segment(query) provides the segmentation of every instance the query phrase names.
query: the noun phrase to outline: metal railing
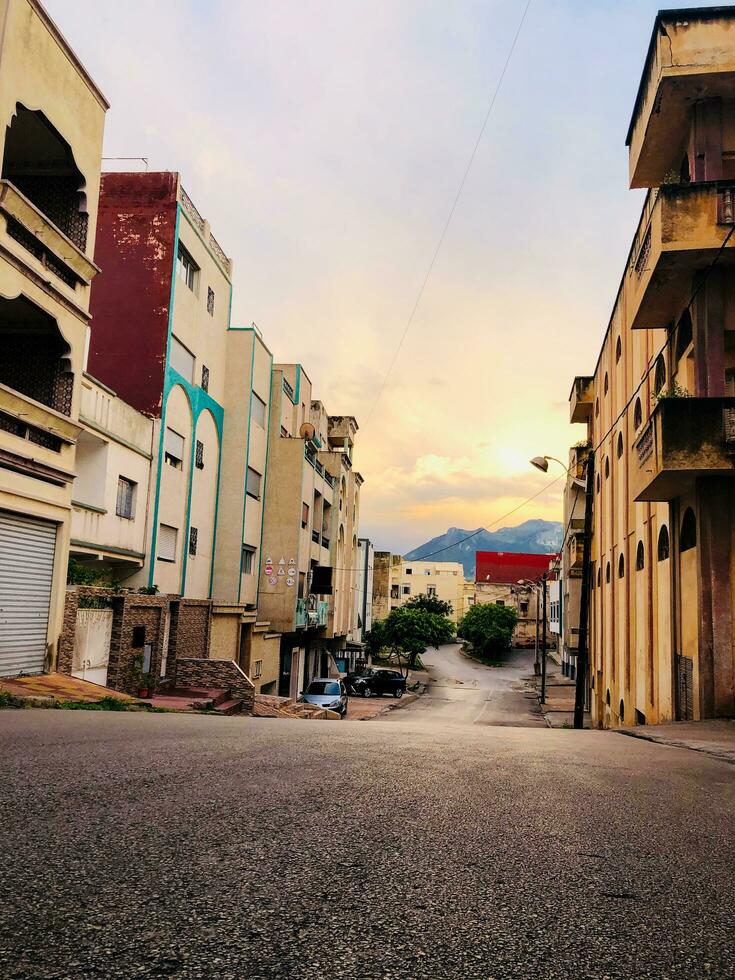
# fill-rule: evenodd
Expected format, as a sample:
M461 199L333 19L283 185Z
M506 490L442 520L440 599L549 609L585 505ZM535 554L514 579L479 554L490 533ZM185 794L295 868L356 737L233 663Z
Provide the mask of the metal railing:
M296 628L306 626L308 621L307 600L304 598L297 598L296 602L295 623Z

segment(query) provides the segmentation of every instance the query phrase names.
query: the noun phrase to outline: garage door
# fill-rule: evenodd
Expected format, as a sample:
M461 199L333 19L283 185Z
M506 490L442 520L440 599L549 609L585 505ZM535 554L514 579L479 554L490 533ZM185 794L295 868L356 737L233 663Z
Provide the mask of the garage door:
M46 647L57 525L6 512L0 510L0 676L10 676L22 673L39 673L43 670Z

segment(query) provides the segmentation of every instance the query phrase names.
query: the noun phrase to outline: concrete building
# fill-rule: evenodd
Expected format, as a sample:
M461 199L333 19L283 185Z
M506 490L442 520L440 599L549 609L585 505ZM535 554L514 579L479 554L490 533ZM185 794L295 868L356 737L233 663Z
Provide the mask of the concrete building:
M493 603L514 608L518 618L513 638L514 646L531 646L536 644L537 626L541 634L541 619L543 612L539 583L545 573L551 579L556 577L555 565L559 556L554 554L512 553L508 552L476 552L475 603ZM547 624L549 620L549 594L547 585ZM549 637L547 646L552 642Z
M372 626L372 612L374 573L374 546L367 538L359 538L358 542L355 596L355 614L353 622L353 628L350 639L353 644L361 646L367 633L369 633Z
M579 639L579 623L580 597L583 557L584 504L585 493L578 483L574 483L575 479L584 484L585 463L589 447L585 440L570 449L567 478L564 491L564 526L568 531L559 563L559 579L550 585L550 595L552 630L556 637L562 674L573 679L576 677L576 661Z
M393 592L397 601L399 595L399 591L397 582L394 590L392 583L394 563L400 566L401 557L386 551L375 551L373 557L372 617L373 621L379 621L387 618L392 608Z
M584 424L594 453L595 477L590 641L591 665L589 693L593 723L604 727L735 715L735 663L733 637L733 561L735 425L735 295L732 290L735 208L735 8L717 7L660 12L656 19L627 137L631 186L649 188L594 373L575 380L570 399L571 421Z
M277 364L272 371L268 461L262 491L266 497L258 605L261 615L282 634L280 658L279 694L295 696L312 677L339 671L332 655L339 655L342 669L354 659L354 652L347 654L347 640L354 627L356 614L355 599L360 487L363 479L351 466L357 425L353 417L330 417L321 402L313 399L310 379L300 364Z
M455 624L461 616L465 605L464 592L464 572L461 563L453 562L409 561L394 555L391 564L391 590L390 594L391 608L398 608L410 599L418 595L430 595L450 603L452 607L451 619Z
M2 161L0 189L0 497L0 675L39 673L56 665L63 617L77 443L82 431L79 419L89 322L90 285L99 270L93 261L103 129L108 103L39 3L34 0L1 0L0 5L0 111L2 115Z

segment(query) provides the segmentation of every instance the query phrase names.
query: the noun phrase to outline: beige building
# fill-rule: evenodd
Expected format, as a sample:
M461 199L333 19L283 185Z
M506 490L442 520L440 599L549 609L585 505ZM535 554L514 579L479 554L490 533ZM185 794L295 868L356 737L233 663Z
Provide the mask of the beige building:
M576 379L571 392L571 420L586 425L595 467L589 694L594 723L605 727L735 715L733 619L735 497L733 480L735 452L735 298L731 283L735 189L735 8L717 8L660 13L656 19L628 134L631 186L649 188L594 374Z
M391 562L390 603L392 609L398 608L414 597L420 595L429 595L451 604L452 608L451 619L455 624L463 614L465 607L465 582L462 563L451 562L411 561L394 556Z
M82 431L79 419L89 323L90 284L99 270L93 261L103 129L107 102L39 3L34 0L1 0L0 5L0 107L3 137L0 182L0 303L2 307L0 379L0 675L40 672L55 666L62 623L69 542L71 537L73 487L77 439Z
M275 365L272 374L268 463L264 482L266 501L258 604L261 615L282 634L279 688L280 694L295 696L312 677L344 669L355 656L347 648L347 640L356 619L355 592L357 585L357 537L361 475L353 470L352 457L357 426L353 417L329 416L321 402L313 399L311 380L299 364Z

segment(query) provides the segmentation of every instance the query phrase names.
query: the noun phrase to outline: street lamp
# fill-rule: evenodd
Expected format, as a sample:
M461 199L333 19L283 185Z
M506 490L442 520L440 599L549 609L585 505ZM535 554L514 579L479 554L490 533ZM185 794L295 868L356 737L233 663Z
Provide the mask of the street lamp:
M534 591L536 597L535 620L535 643L534 672L535 676L540 675L539 644L539 629L538 606L538 582L527 579L519 579L516 583L528 592Z
M574 718L574 729L582 729L584 725L584 710L586 698L586 686L588 662L588 629L593 498L594 488L594 450L591 448L586 458L586 480L582 481L572 476L567 466L559 459L549 456L537 456L530 460L532 466L547 473L549 461L557 462L562 466L571 482L576 486L585 489L585 505L582 574L580 601L579 638L577 657ZM544 616L546 611L544 600Z

